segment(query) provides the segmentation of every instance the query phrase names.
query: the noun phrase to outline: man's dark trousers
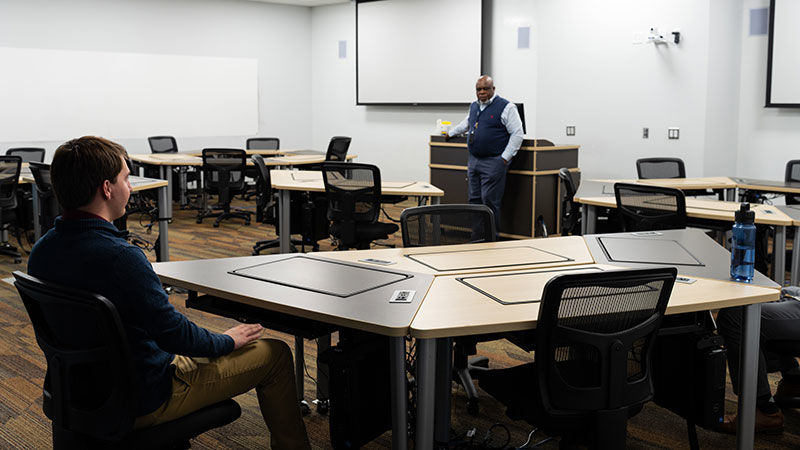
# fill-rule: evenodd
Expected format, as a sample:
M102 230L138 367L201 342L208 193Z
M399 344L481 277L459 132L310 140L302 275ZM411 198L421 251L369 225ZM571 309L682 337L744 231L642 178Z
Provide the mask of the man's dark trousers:
M469 186L468 201L472 204L483 204L488 206L493 212L494 216L496 233L499 235L500 227L500 210L506 182L507 167L502 156L477 157L470 154L468 162L468 182Z

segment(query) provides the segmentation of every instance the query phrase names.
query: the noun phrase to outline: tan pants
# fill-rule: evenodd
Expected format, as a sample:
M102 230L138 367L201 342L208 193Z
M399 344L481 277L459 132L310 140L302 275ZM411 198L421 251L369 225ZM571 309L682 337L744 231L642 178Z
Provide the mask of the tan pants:
M296 391L292 357L290 349L284 342L271 339L258 339L224 356L211 359L176 356L173 363L176 367L172 382L172 396L154 412L137 418L135 422L135 428L151 426L179 418L208 405L239 395L255 388L263 418L271 433L271 449L310 449L309 443L299 406L299 397Z

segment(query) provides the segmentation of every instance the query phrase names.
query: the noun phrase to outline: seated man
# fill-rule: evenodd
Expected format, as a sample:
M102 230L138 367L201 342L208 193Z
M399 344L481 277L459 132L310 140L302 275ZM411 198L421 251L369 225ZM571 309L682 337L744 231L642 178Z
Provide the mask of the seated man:
M259 339L262 329L258 324L242 324L218 334L199 327L173 308L150 263L139 248L128 243L111 221L123 215L131 192L125 148L103 138L87 136L66 142L57 149L51 165L51 176L55 194L64 211L55 224L35 245L30 255L28 270L31 275L51 282L99 293L115 304L124 327L139 381L136 428L167 422L209 405L238 395L255 388L263 417L271 434L271 449L310 449L298 402L290 350L284 342L270 339Z
M762 349L766 342L777 340L800 340L800 301L790 294L793 288L784 288L782 300L761 304L761 322L760 345ZM767 376L767 357L771 356L760 350L757 373L755 432L780 433L783 428L783 414L773 400ZM732 384L735 393L739 394L739 363L741 339L742 307L720 309L717 319L718 331L723 337L728 348L727 357ZM775 397L800 397L800 371L797 360L793 357L782 356L777 359L782 376L777 388ZM736 434L737 416L726 416L718 430L730 434Z

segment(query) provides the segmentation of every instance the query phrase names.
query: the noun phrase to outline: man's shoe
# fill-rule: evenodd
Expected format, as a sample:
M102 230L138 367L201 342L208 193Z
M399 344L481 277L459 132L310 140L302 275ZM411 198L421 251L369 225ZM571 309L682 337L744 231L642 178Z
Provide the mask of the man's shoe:
M784 417L781 409L772 414L765 414L756 408L755 425L755 433L774 434L781 434L783 430ZM735 435L737 431L738 419L737 415L729 415L724 418L723 423L718 426L716 430L723 433Z
M796 408L800 407L800 384L790 382L785 379L781 379L778 384L775 395L773 396L775 403L781 406Z

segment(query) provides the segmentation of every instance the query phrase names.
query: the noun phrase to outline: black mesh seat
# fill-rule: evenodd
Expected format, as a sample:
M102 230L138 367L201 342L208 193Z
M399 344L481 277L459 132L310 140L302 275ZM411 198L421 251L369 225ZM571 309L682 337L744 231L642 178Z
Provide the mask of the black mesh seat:
M682 229L686 227L686 209L684 193L680 190L671 188L623 183L615 183L614 186L617 208L622 225L624 231L643 231L673 229Z
M550 280L544 289L535 332L535 363L488 372L481 380L481 386L508 407L506 414L513 419L522 419L543 429L547 434L562 436L562 449L573 443L588 444L590 448L607 449L625 448L627 419L641 410L642 405L652 399L651 354L656 334L664 313L677 273L675 268L642 269L560 275Z
M339 162L326 162L321 166L328 204L328 218L331 222L330 232L339 242L338 248L342 250L350 248L367 249L373 240L386 239L400 228L396 224L379 222L381 199L381 185L380 170L375 165Z
M23 163L30 162L43 162L45 155L45 149L36 147L20 147L16 148L11 148L6 151L6 155L12 155L21 157Z
M581 235L581 218L580 205L574 202L574 196L577 190L575 183L572 176L567 168L560 168L558 174L561 184L563 190L561 194L561 225L560 234L564 236L572 234L577 235Z
M35 181L36 193L38 199L39 209L38 213L39 217L39 231L40 235L44 235L54 224L55 218L62 213L54 193L50 173L50 168L49 164L34 162L30 162L30 168Z
M686 174L684 162L679 158L657 157L651 158L641 158L636 161L637 173L639 179L686 178ZM718 195L720 200L724 200L724 195L721 191L717 192L699 189L683 191L686 196L695 196Z
M18 204L17 189L21 169L22 157L13 155L0 156L0 230L4 236L8 236L8 227L12 224L17 224L17 208ZM21 263L21 255L17 248L4 239L0 244L0 254L12 256L15 263Z
M49 283L16 270L14 284L19 292L34 329L36 339L47 360L47 371L43 388L43 411L52 421L53 449L115 448L146 449L189 448L189 439L211 429L225 425L237 419L241 413L239 405L230 399L208 406L173 421L147 428L133 430L137 402L133 364L124 328L113 303L99 295Z
M230 218L240 218L244 220L245 225L249 225L252 212L231 208L231 201L235 195L243 194L245 187L246 151L239 149L209 148L202 150L204 187L205 193L219 196L217 207L199 211L196 220L199 225L205 217L216 217L213 227L218 227L221 221ZM213 212L213 209L221 209L221 212Z

